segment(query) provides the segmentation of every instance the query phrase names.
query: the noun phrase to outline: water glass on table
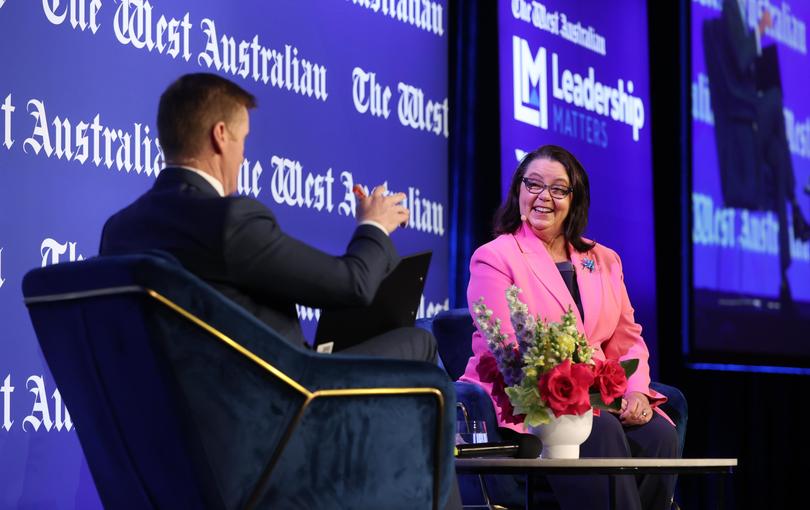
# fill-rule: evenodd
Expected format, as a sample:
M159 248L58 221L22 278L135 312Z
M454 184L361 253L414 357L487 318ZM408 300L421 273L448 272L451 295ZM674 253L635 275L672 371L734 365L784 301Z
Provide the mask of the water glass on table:
M486 422L482 420L460 420L457 422L456 445L463 444L470 444L485 443L488 441L488 437L486 427Z

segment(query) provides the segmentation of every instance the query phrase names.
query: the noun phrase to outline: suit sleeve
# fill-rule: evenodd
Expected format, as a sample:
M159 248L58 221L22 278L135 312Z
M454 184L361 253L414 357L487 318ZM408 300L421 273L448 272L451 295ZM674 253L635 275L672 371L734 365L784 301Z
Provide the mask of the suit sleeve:
M617 254L611 252L617 264L619 275L617 282L620 302L620 311L617 325L612 336L601 345L606 357L610 359L617 359L621 361L631 359L639 359L637 370L629 377L627 393L637 391L646 395L650 399L650 404L654 407L664 403L667 398L649 388L650 381L649 352L645 342L641 335L642 327L634 321L634 313L624 281L621 261Z
M325 308L368 305L372 300L381 281L395 267L399 260L390 238L377 228L370 225L358 225L343 256L334 256L312 247L284 233L280 228L273 213L254 199L236 198L230 205L224 230L225 262L227 271L233 281L244 288L273 300L290 301L307 306Z
M723 22L724 31L726 35L727 52L733 57L732 61L738 76L753 75L755 62L757 55L757 49L755 36L750 31L744 24L736 0L724 0L722 8L721 15Z
M493 311L493 320L500 319L501 323L501 332L507 336L510 342L516 342L515 336L506 299L505 291L515 282L506 264L491 246L485 245L477 250L472 256L470 266L470 278L467 293L468 306L472 312L472 305L480 299L484 298L484 304Z

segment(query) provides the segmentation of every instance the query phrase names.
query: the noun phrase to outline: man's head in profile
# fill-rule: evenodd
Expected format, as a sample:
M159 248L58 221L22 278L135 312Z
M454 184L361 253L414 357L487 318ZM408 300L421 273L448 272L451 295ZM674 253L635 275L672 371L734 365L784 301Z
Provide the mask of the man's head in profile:
M183 166L195 168L212 176L222 184L226 195L236 192L238 171L244 157L244 143L249 130L249 120L248 109L256 107L256 100L254 96L232 82L213 74L205 73L196 73L182 76L170 85L161 96L158 109L157 123L160 142L168 166Z

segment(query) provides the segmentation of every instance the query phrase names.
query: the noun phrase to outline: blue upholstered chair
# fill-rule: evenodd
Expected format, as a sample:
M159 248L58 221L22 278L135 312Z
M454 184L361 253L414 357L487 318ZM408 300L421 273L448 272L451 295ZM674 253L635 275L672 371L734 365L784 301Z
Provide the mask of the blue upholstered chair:
M290 345L273 331L172 260L152 255L98 258L34 270L26 275L23 284L25 298L42 350L69 409L104 507L117 509L350 508L441 508L446 500L453 471L452 453L456 402L452 384L442 369L425 363L318 354Z
M441 312L431 319L421 321L418 325L432 332L436 338L441 359L446 370L452 379L456 380L463 375L468 361L472 354L471 339L475 327L467 308L459 308ZM464 382L455 382L457 399L464 408L471 419L486 421L489 441L502 441L498 432L495 412L488 394L478 385ZM486 493L491 502L510 507L522 507L525 495L525 486L519 476L504 475L506 476L486 476ZM662 407L675 424L679 437L680 453L682 454L685 437L688 413L686 399L677 388L653 381L651 387L668 397L668 402ZM459 483L464 504L485 504L484 495L481 490L482 482L472 476L460 476Z

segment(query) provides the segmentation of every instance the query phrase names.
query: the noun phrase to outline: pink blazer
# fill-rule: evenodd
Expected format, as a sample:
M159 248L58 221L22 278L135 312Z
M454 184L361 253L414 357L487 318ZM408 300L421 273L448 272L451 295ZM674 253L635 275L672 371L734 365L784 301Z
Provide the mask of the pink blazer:
M468 303L472 304L483 296L486 304L501 321L502 332L515 341L514 331L510 323L505 291L513 283L523 290L519 297L527 305L531 314L540 314L543 319L557 322L570 307L576 316L578 329L584 334L594 349L594 357L602 359L639 359L638 369L628 380L628 392L639 391L647 395L656 411L673 423L657 406L666 401L666 397L650 389L649 353L641 334L641 326L634 321L634 313L623 280L621 261L615 252L598 244L584 255L571 249L571 260L575 268L585 318L584 325L578 309L554 262L543 244L525 224L514 234L502 235L477 249L471 260L471 276L467 293ZM485 339L477 330L472 337L473 355L468 362L465 373L459 380L480 384L490 395L492 384L480 381L477 369L481 356L489 350ZM503 422L501 418L501 410L493 399L500 426L523 432L522 426ZM593 272L584 267L582 261L587 258L594 260Z

